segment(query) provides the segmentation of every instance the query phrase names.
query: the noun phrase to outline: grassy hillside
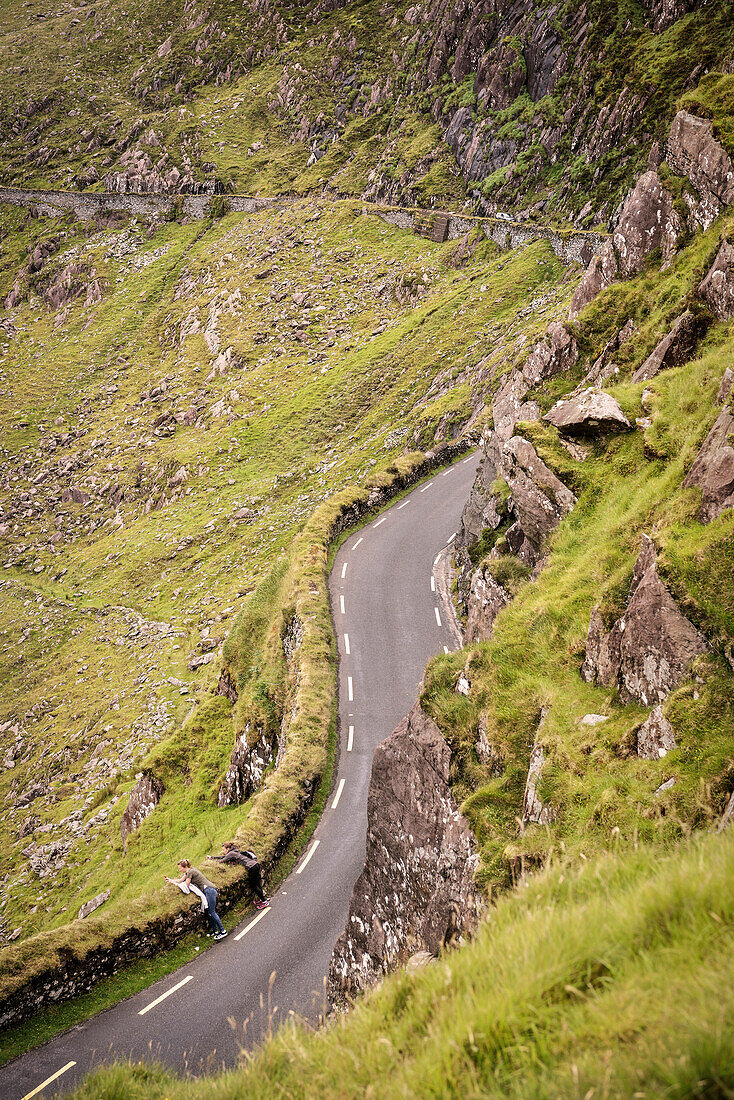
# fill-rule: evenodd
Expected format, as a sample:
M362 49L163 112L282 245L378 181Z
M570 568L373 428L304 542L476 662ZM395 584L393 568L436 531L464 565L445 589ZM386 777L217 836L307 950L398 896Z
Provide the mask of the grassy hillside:
M1 633L3 693L0 721L12 758L0 777L4 935L20 928L19 939L66 924L85 900L111 886L109 909L123 917L130 900L150 891L184 846L195 860L245 823L250 805L217 809L217 791L239 731L280 722L288 689L280 640L283 579L298 552L294 539L321 501L387 473L398 455L454 435L481 404L486 382L481 357L534 335L567 300L574 280L544 244L501 257L489 242L479 243L465 267L455 267L456 242L438 246L389 227L346 202L320 209L308 203L284 212L228 216L213 224L162 224L152 236L136 223L86 236L77 224L27 218L14 209L4 212L5 292L12 287L18 263L43 240L57 240L58 250L24 290L27 299L13 312L15 334L4 344L0 396L5 432L0 500L4 518ZM136 776L149 766L166 786L160 808L130 839L124 857L118 826ZM102 299L87 306L83 296L54 310L40 297L75 263L104 283ZM238 704L210 695L222 666L221 649L235 624L224 655L241 692ZM463 320L465 343L455 341L456 317ZM68 489L82 491L85 500L61 499ZM190 672L191 658L211 661Z
M664 272L654 269L630 283L613 285L586 310L576 326L582 354L574 370L553 380L538 396L544 410L575 387L607 341L631 318L638 327L634 338L614 356L620 371L604 389L617 398L630 421L647 420L636 432L594 438L581 462L565 450L554 427L541 421L518 427L577 496L579 502L551 539L548 565L535 581L523 576L515 582L515 599L499 616L492 640L432 664L422 700L454 747L454 785L483 849L480 875L489 888L507 887L524 870L560 850L585 858L610 846L618 835L665 847L721 814L734 781L734 678L730 661L734 636L734 515L729 509L707 526L699 522L700 493L681 484L720 409L715 398L734 349L731 321L712 324L690 363L663 371L648 383L631 384L630 376L688 304L733 223L724 219L705 235L698 235ZM579 674L592 607L597 604L609 624L623 612L642 533L652 534L659 549L658 571L682 609L710 641L710 652L699 659L694 672L665 703L664 710L676 732L677 748L656 763L637 758L634 735L650 709L622 703L616 690L584 683ZM518 831L530 754L544 707L547 711L541 738L546 754L541 795L557 815L553 825ZM492 763L481 764L476 749L480 728L492 748ZM472 683L468 696L453 690L462 668ZM593 727L581 722L587 713L607 718ZM672 778L670 790L657 789Z
M444 956L433 966L391 977L349 1014L315 1035L287 1025L239 1071L211 1080L184 1082L158 1067L122 1066L94 1073L74 1097L204 1100L257 1097L475 1097L560 1098L592 1096L653 1098L728 1097L734 1090L732 975L734 906L734 837L703 837L675 849L666 857L622 844L615 853L580 865L566 861L526 881L523 889L501 900L470 946Z

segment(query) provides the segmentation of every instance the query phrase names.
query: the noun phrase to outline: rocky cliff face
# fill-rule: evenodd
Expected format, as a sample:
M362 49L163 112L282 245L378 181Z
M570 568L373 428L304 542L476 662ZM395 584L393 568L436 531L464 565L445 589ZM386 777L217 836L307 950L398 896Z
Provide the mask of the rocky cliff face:
M422 950L434 954L474 928L479 915L479 900L472 881L477 862L474 837L459 812L448 785L451 752L436 724L416 705L391 736L375 752L368 799L368 829L365 868L354 886L346 928L335 946L329 969L329 997L332 1004L343 1003Z

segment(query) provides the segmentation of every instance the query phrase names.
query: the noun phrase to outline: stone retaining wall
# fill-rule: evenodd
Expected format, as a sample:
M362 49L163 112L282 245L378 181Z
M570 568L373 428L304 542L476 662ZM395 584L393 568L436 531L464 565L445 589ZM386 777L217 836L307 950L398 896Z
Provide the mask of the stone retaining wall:
M218 196L199 194L85 192L34 190L0 187L0 202L32 208L39 214L55 216L70 210L81 220L104 212L119 211L142 217L166 216L175 201L187 217L206 218L212 199L226 199L232 211L250 213L271 208L284 208L298 201L294 195L271 198L229 194ZM540 239L548 240L559 259L585 267L600 250L607 237L603 234L587 232L561 233L549 227L530 225L489 218L469 217L449 214L448 239L455 239L478 227L502 249L513 249ZM416 218L422 211L364 205L362 213L377 216L390 225L413 231Z
M194 218L205 218L210 202L226 199L233 211L250 213L276 206L284 207L296 200L288 198L262 198L239 195L222 195L175 193L151 193L81 192L37 190L25 190L17 188L0 188L0 202L34 208L39 214L56 215L70 210L80 219L88 218L98 213L113 211L120 211L143 217L167 215L175 201L185 215Z
M535 240L548 240L556 256L566 263L574 263L585 268L601 248L607 238L605 234L588 232L572 232L564 234L549 227L528 225L499 219L467 217L458 215L451 215L449 220L448 239L456 239L478 227L503 250L521 247ZM364 206L363 213L377 216L387 223L400 228L413 230L417 212L399 209L389 210Z

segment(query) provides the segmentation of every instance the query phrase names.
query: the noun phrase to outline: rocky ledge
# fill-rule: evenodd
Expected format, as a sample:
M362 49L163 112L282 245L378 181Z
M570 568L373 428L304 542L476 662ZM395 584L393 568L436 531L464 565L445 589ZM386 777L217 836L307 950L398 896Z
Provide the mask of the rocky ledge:
M474 888L473 877L478 861L474 837L455 803L448 784L451 752L437 726L416 703L397 730L375 750L368 799L368 827L365 866L353 890L346 927L335 946L329 971L329 999L332 1004L344 1003L419 952L434 954L475 927L480 911L479 897Z

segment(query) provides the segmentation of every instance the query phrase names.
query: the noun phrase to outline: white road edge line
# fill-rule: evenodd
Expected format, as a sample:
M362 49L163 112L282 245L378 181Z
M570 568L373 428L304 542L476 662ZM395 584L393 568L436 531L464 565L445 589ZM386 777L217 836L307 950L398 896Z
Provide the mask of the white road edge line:
M437 565L441 557L441 556L440 552L435 558L433 564L434 566Z
M268 908L259 912L249 924L240 932L234 937L235 941L239 941L244 936L268 913L272 910Z
M431 591L434 592L436 591L435 578L432 574L431 579Z
M342 593L340 596L340 611L343 616L345 613L345 603L344 596Z
M437 624L440 628L442 625L439 610L436 606L434 609Z
M398 506L397 510L400 510L406 506L410 503L410 501L406 500Z
M319 840L315 840L312 846L300 867L297 869L296 874L301 874L305 868L315 852L320 842Z
M356 549L364 540L361 536L354 544L352 547L352 550Z
M77 1064L75 1060L68 1063L38 1086L32 1091L26 1094L21 1100L30 1100L30 1098L35 1096L59 1077Z
M349 562L344 562L341 575L341 579L344 579L347 571L348 563Z
M193 979L194 975L188 975L188 976L171 988L144 1008L137 1013L141 1016L144 1015L179 989Z
M420 489L420 493L422 493L426 491L432 487L434 483L434 481L432 481Z
M449 538L447 541L447 545L449 544L455 539L458 532L455 531Z
M474 456L469 456L467 459L463 460L463 464L465 464L473 460Z
M354 729L354 725L349 725L347 751L352 751L353 745Z
M373 528L377 528L378 527L383 523L385 522L386 517L382 517L381 519L376 522L373 526Z
M348 676L348 699L350 702L353 701L353 681L351 676Z
M349 637L347 633L344 634L344 639L345 651L347 655L350 655L350 646Z
M450 469L443 471L442 476L444 477L449 475L451 471L451 467Z
M444 652L447 656L448 655L450 651L448 646L446 645L444 645Z
M345 778L341 778L336 794L332 803L332 808L334 811L337 807L342 793L344 788L345 782Z

